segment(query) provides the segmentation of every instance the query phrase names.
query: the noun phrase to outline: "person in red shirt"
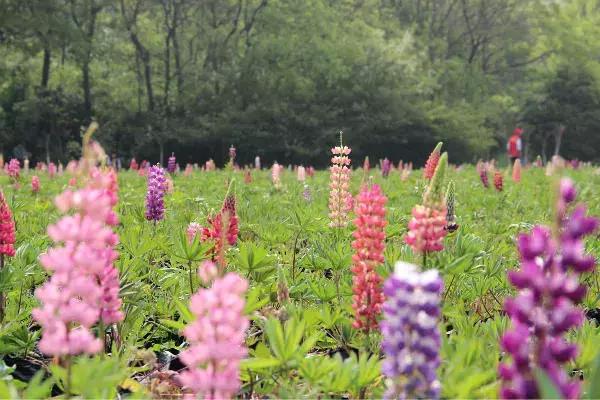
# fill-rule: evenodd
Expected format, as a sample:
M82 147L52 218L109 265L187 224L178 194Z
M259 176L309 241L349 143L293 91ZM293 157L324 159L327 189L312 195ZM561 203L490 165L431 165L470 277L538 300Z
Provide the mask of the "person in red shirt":
M507 150L508 156L511 162L511 165L514 165L515 160L521 158L522 150L522 140L521 138L523 131L521 128L518 127L514 129L512 136L509 139L507 143Z

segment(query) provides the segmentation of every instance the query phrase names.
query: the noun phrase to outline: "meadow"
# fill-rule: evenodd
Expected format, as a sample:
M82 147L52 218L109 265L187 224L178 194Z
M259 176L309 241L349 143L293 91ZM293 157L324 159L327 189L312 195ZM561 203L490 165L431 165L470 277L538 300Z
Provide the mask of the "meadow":
M273 184L271 169L250 170L251 183L243 170L226 169L212 171L194 170L189 174L172 174L173 191L166 193L164 219L155 222L145 219L147 177L126 169L118 172L118 224L114 228L119 237L117 267L124 320L108 326L93 326L92 331L105 338L103 350L93 355L77 355L65 363L62 357L44 355L37 345L42 332L31 311L40 304L33 292L52 275L40 265L39 256L53 246L46 228L61 218L53 199L69 187L69 172L51 178L42 171L21 171L18 189L2 174L0 184L16 225L15 257L7 257L0 273L0 289L6 296L6 310L0 329L0 398L38 398L77 396L84 398L178 398L185 392L178 375L186 368L178 355L190 345L181 331L195 318L189 308L191 294L208 286L197 274L200 264L211 255L208 242L187 239L186 231L191 222L206 226L207 219L219 212L228 193L235 196L239 233L235 244L224 249L224 268L249 282L243 297L245 314L249 319L243 343L248 352L239 365L240 384L235 396L243 398L382 398L387 387L382 371L382 335L378 329L364 330L353 328L352 286L353 222L342 228L331 228L328 213L330 171L317 171L302 184L291 167L282 170L279 188ZM516 293L507 278L507 271L519 269L518 234L529 232L535 224L553 225L558 176L568 176L576 183L577 201L587 204L589 215L600 216L600 176L593 167L560 170L548 177L543 168L525 167L520 182L512 182L509 170L503 170L503 191L483 187L474 166L449 167L443 183L444 189L450 180L455 183L455 212L458 229L444 238L444 250L426 255L415 254L405 242L412 208L421 202L428 182L420 169L412 172L405 181L395 169L385 178L378 167L363 171L354 160L349 191L356 196L365 184L378 184L386 197L384 262L375 269L384 281L391 275L398 260L419 265L425 270L437 269L444 281L438 327L441 333L438 375L442 398L498 398L500 389L498 363L508 357L499 343L510 322L504 310L504 300ZM598 326L600 289L597 272L580 276L589 289L581 304L587 317L581 326L568 332L568 339L579 346L578 356L563 366L571 378L583 380L582 398L598 392L600 333ZM597 258L600 254L598 236L586 239L586 250ZM40 192L33 193L29 184L34 173L40 177ZM542 394L554 393L555 387L541 377Z

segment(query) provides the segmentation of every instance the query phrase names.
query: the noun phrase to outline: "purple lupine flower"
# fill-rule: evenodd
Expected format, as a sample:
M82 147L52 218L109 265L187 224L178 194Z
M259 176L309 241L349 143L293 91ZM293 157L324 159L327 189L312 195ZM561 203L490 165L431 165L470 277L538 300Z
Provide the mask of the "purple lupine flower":
M391 162L388 158L385 158L382 162L382 166L381 164L382 170L382 177L387 178L391 170L392 163Z
M384 285L385 302L383 306L384 319L381 323L381 331L383 335L382 348L386 356L382 366L382 372L387 378L388 389L384 398L439 398L441 385L437 377L437 369L440 363L439 350L441 340L438 327L438 321L441 313L439 305L443 282L437 270L419 271L417 266L397 261L394 274L389 277Z
M146 211L145 216L147 220L152 220L156 222L162 220L164 216L164 196L166 188L166 180L164 170L158 165L150 167L148 175L148 186L146 198Z
M304 184L303 195L304 200L308 202L309 202L312 200L312 196L310 188L307 184Z
M573 183L568 179L562 179L557 207L556 235L549 227L535 226L531 233L519 235L518 241L521 263L520 270L508 272L508 278L512 285L519 290L515 297L507 299L504 307L511 320L512 327L501 338L501 347L513 358L511 363L506 362L499 365L499 374L502 381L500 398L538 398L541 394L533 373L537 367L545 372L565 398L578 398L580 394L580 381L570 378L561 365L576 358L577 346L566 341L563 336L570 329L582 325L585 316L578 305L585 296L587 288L579 280L579 274L592 271L595 265L595 258L585 253L583 238L597 230L598 219L586 216L584 205L578 206L568 215L569 205L575 201L576 193Z
M177 169L176 156L175 158L174 153L172 153L170 157L168 159L167 170L170 174L174 174Z

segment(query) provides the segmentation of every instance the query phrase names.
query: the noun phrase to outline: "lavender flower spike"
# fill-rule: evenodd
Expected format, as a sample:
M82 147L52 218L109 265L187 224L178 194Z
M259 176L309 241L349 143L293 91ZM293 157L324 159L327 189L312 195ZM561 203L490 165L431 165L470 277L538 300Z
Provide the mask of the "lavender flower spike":
M384 319L381 324L381 330L383 335L382 348L386 356L382 366L382 372L387 378L388 389L384 398L404 399L417 398L426 398L435 399L439 398L441 386L437 376L437 369L440 363L439 350L441 341L438 325L440 314L440 297L443 287L443 282L437 270L419 271L417 266L397 261L394 274L389 277L384 285L385 303L383 307Z
M158 222L164 218L164 195L166 188L166 180L164 170L158 165L150 167L148 175L148 185L146 199L146 211L145 216L147 220Z

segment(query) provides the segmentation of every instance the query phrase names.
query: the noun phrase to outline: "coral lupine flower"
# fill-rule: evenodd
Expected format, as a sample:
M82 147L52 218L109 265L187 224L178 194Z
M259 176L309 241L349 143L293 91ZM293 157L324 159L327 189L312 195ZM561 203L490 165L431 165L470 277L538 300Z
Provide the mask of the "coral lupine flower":
M498 170L497 169L494 173L494 185L495 189L499 192L502 192L503 190L503 177L502 173Z
M148 183L146 199L146 211L145 215L146 219L157 222L163 219L164 215L164 196L166 189L166 180L164 170L158 165L150 167L148 175Z
M521 181L521 164L520 159L517 158L514 163L513 168L512 177L513 181L518 183L519 182Z
M429 180L431 180L434 174L441 156L441 150L443 143L439 142L429 156L426 162L424 169L424 177Z
M191 298L190 309L196 319L184 329L183 334L191 346L180 354L180 359L188 368L179 374L180 381L186 390L190 391L197 397L205 399L228 399L233 397L240 388L240 361L248 354L244 344L245 332L249 325L248 319L244 315L244 295L248 285L246 280L234 273L228 273L223 276L214 278L210 288L201 288ZM201 278L212 278L217 271L213 263L213 268L201 268L201 271L208 270L207 274L199 274Z
M64 213L73 209L76 214L65 216L55 224L48 227L48 235L57 244L40 257L41 266L53 273L49 281L36 290L36 296L41 302L43 306L32 311L33 318L42 326L43 334L38 346L44 354L60 356L65 355L92 354L101 350L102 342L94 336L90 328L102 317L106 293L101 283L102 278L106 277L105 269L111 266L117 254L113 249L119 239L106 223L112 213L111 201L104 190L86 188L75 192L68 190L59 195L55 201L57 208Z
M174 155L174 153L172 153L170 157L169 156L167 166L167 170L170 174L174 174L177 168L176 158Z
M535 369L539 368L546 373L564 398L578 398L580 394L580 383L578 379L571 379L561 366L577 356L577 346L567 342L563 337L569 329L582 325L584 318L583 312L578 305L586 295L586 286L578 280L581 273L594 271L595 258L585 253L583 239L597 230L599 222L596 218L587 217L584 205L578 206L568 215L568 208L575 200L576 192L572 182L564 178L561 183L559 200L556 209L557 219L555 233L547 227L537 226L528 234L520 235L518 241L521 263L520 270L508 272L509 281L518 291L516 296L506 300L504 308L511 321L511 327L501 339L501 347L511 356L512 361L499 364L499 374L502 381L500 398L539 398L541 393L534 375Z
M2 192L0 190L0 258L5 256L12 257L15 255L14 242L15 244L15 225L11 211L6 201Z
M38 176L37 175L33 175L31 181L31 188L33 193L38 193L40 190L40 181Z
M249 184L252 183L252 177L250 169L246 169L244 175L244 182L245 184Z
M447 165L447 152L440 157L436 171L424 195L423 204L415 206L412 211L412 218L408 225L409 231L405 238L405 242L410 245L414 252L424 254L430 252L442 251L443 247L443 240L447 232L445 228L447 212L442 192L442 186Z
M7 172L10 178L13 183L17 181L19 179L20 175L20 163L18 159L14 158L9 161L7 168Z
M382 366L382 372L387 378L387 391L384 398L395 399L426 398L438 399L441 387L436 371L440 363L439 350L441 341L438 325L440 314L440 296L444 283L435 269L419 273L417 266L399 261L395 267L395 272L386 281L384 285L385 302L383 306L384 316L381 327L383 337L382 346L385 357Z
M187 177L191 176L193 172L193 168L192 164L188 163L187 162L184 172L184 176Z
M355 251L352 268L353 276L353 306L355 317L353 326L358 329L369 331L377 328L378 322L377 320L381 312L381 306L384 300L381 286L382 280L375 269L384 262L385 234L384 230L387 223L385 219L385 205L387 200L378 185L373 185L369 188L365 186L358 196L355 211L356 217L354 221L356 229L353 235L354 239L352 246Z
M299 166L297 170L297 178L300 182L304 183L306 179L306 170L304 166Z
M340 145L331 149L333 156L331 160L332 164L330 168L330 186L329 207L330 227L337 228L341 228L347 226L348 222L348 214L351 210L351 204L349 200L352 196L349 192L349 183L351 171L349 167L351 159L347 156L351 153L351 149L346 146Z

